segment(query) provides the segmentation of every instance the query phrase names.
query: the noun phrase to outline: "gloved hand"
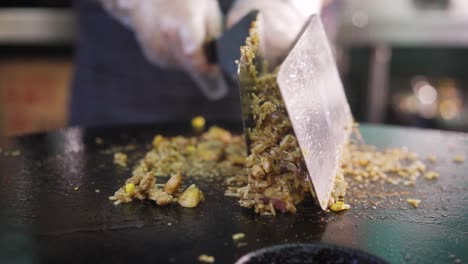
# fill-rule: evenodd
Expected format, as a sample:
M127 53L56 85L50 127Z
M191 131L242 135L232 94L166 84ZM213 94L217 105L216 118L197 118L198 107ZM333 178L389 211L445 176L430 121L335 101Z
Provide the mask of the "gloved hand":
M296 39L309 16L314 13L319 13L321 8L322 0L237 0L231 9L228 14L227 21L228 27L232 26L249 12L255 9L260 11L260 24L259 28L260 40L260 52L264 58L274 65L286 56L294 40Z
M203 48L204 43L219 36L222 29L222 15L217 0L199 0L195 1L179 0L100 0L105 8L120 21L133 30L146 58L153 63L162 67L168 68L181 69L187 72L198 85L209 99L219 99L227 93L227 86L218 67L207 62Z

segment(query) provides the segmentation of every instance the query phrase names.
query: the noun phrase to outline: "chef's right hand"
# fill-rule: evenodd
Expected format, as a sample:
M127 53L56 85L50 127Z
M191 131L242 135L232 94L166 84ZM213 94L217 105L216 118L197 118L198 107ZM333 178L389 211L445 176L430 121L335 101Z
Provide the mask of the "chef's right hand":
M261 18L259 22L261 23L259 28L260 34L260 52L264 58L274 65L283 59L291 47L292 43L296 39L305 23L311 14L319 13L323 0L236 0L227 17L227 23L228 27L232 26L248 13L253 10L259 10Z
M227 93L227 87L217 66L208 63L203 50L204 43L217 37L221 34L222 26L222 15L217 0L198 0L194 1L180 0L100 0L108 11L124 24L133 30L145 56L149 61L161 67L183 70L188 73L201 89L206 96L211 99L219 99Z

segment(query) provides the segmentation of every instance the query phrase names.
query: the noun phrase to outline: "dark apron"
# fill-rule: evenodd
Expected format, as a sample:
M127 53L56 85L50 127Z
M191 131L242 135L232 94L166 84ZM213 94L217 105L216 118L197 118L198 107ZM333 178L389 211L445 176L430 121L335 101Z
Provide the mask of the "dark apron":
M208 119L239 120L241 117L238 87L232 86L227 97L217 101L208 101L188 75L180 71L166 70L157 67L149 63L144 57L134 37L133 33L108 15L95 0L76 0L75 5L78 16L78 37L76 54L75 73L72 88L70 125L93 126L107 124L146 123L168 120L185 120L200 114ZM231 1L221 1L222 6L225 10Z

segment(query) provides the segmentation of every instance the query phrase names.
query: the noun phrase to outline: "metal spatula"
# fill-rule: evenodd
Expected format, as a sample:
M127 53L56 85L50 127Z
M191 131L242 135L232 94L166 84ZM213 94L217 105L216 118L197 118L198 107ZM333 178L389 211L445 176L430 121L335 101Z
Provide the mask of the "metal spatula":
M233 82L237 81L237 66L235 62L240 56L239 46L244 45L246 37L248 37L252 22L256 20L258 14L258 10L253 10L246 15L239 21L229 29L224 32L219 38L205 44L205 51L207 59L210 62L219 65L223 73L228 79L228 81Z
M311 17L309 23L299 39L281 66L278 74L277 81L299 144L318 200L322 209L326 209L334 184L334 179L339 170L341 154L349 138L353 120L352 116L337 69L327 37L319 16Z
M338 73L331 49L319 16L313 15L310 19L290 52L282 63L277 76L277 81L290 119L301 150L316 197L322 209L326 211L334 184L335 177L339 171L341 152L348 140L353 120L349 106ZM245 69L239 68L240 88L245 128L252 127L252 122L250 117L248 96L249 90L255 83ZM257 57L254 61L258 70L262 72L262 61Z

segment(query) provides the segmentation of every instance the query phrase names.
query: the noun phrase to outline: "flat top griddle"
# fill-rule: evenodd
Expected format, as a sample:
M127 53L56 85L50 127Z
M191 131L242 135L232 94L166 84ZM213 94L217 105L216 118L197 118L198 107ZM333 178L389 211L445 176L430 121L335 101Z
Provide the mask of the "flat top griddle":
M358 198L357 194L350 193L349 200L353 209L340 213L325 213L309 199L299 206L297 215L258 216L251 211L238 206L235 199L223 196L222 180L208 181L187 179L184 186L196 181L208 199L197 208L187 209L176 205L161 207L147 201L115 206L107 199L130 176L130 170L113 165L113 151L122 150L129 154L130 164L143 156L156 132L168 135L191 134L190 124L186 122L143 126L96 128L72 128L50 133L0 139L0 147L4 150L0 157L0 258L2 263L130 263L196 263L200 254L214 255L217 263L232 263L251 251L269 246L293 243L323 243L343 246L362 250L392 263L452 263L468 261L468 185L468 161L456 165L451 158L460 152L468 158L468 135L455 133L384 126L364 125L359 128L366 142L380 147L405 146L424 157L431 153L438 155L438 161L434 168L442 175L436 182L420 178L416 187L387 187L385 199ZM406 203L406 198L417 198L423 200L417 210ZM246 235L242 245L232 240L232 234L241 232ZM233 131L240 131L240 124L219 124ZM103 144L97 144L95 138L102 138Z

